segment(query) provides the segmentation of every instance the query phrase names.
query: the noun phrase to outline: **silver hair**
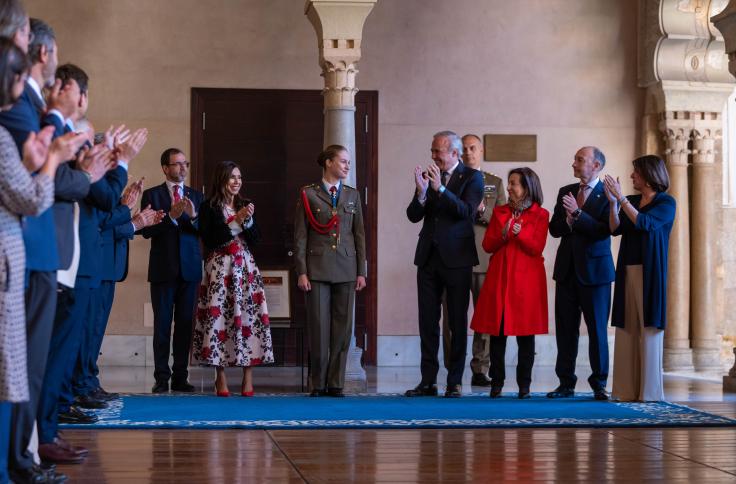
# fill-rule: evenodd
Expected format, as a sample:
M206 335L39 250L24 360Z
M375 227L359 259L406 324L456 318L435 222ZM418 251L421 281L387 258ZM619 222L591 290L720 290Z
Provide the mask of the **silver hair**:
M0 37L4 37L12 39L15 35L17 31L23 28L28 18L24 8L19 0L0 0Z
M604 153L598 148L594 146L587 146L583 148L585 148L590 149L592 152L594 161L598 161L600 163L600 167L601 171L605 166L606 162L606 159Z
M458 151L456 152L459 159L463 152L463 147L461 138L454 132L449 130L444 130L446 131L441 131L434 134L433 138L443 137L448 139L450 145L450 149Z

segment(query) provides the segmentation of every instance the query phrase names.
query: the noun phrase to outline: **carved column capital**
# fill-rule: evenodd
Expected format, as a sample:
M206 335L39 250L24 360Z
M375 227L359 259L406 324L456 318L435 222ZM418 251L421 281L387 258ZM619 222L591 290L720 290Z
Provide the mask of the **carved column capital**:
M325 82L324 95L326 109L354 107L354 98L358 90L356 86L357 64L361 57L362 26L377 0L307 0L305 7L305 13L314 27L318 36L319 62Z

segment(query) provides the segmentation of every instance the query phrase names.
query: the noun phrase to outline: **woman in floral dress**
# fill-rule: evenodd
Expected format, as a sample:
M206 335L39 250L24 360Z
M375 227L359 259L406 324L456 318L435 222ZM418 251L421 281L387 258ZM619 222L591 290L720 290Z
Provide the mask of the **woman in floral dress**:
M230 396L224 368L235 366L243 368L241 395L253 396L252 366L274 362L268 314L262 278L249 248L259 237L258 229L253 217L254 205L239 195L242 184L241 172L237 164L231 161L223 161L216 166L210 191L211 197L200 206L199 230L205 249L205 271L199 294L194 333L192 363L217 367L215 386L217 396Z

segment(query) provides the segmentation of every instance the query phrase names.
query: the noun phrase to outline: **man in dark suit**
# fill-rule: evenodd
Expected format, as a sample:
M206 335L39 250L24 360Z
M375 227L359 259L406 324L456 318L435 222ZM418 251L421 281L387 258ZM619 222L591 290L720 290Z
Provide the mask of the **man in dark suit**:
M161 154L161 168L166 177L165 183L144 191L141 205L168 213L161 223L141 230L143 237L151 239L148 275L154 319L154 333L153 344L155 367L155 384L151 390L155 393L168 392L170 378L172 391L193 392L194 388L188 381L188 363L191 340L193 313L197 289L202 279L202 259L196 225L196 220L203 194L183 184L190 166L183 152L175 148L169 148ZM171 336L171 324L174 319L173 354L173 367L169 368L169 356L172 351Z
M579 331L581 312L585 320L589 336L589 355L592 373L588 380L597 400L608 400L606 389L609 366L607 327L611 302L611 283L615 277L614 266L610 246L610 234L608 222L609 203L598 175L605 165L605 155L596 147L584 147L576 152L573 164L574 175L580 182L563 187L559 192L549 228L552 237L561 238L555 262L553 275L556 282L555 303L555 317L557 349L556 373L561 384L546 396L550 398L565 398L573 396L576 383L575 367L578 350Z
M72 259L66 249L69 238L73 239L73 224L69 217L55 218L59 206L72 206L74 201L87 195L91 178L99 179L107 169L104 164L93 165L90 158L76 170L68 164L61 164L55 176L55 203L53 208L36 217L25 217L23 227L24 242L26 248L27 276L25 297L28 346L28 362L30 402L14 405L11 438L10 467L15 480L21 481L32 476L34 472L32 455L27 450L32 433L42 386L52 332L57 296L57 270L67 268ZM38 132L43 126L54 125L56 138L65 132L65 119L73 113L79 100L71 91L61 90L59 84L51 90L48 107L41 94L41 88L53 86L58 51L53 30L39 19L31 19L30 24L33 37L28 52L33 64L22 96L11 110L0 113L0 123L11 133L21 154L23 145L30 132Z
M417 267L419 326L421 345L421 382L413 389L406 391L406 396L437 396L436 378L439 369L438 356L440 334L439 323L443 290L446 296L451 340L450 363L448 367L446 397L460 397L462 376L465 364L467 341L467 315L471 285L472 269L478 262L474 238L473 223L477 208L483 198L483 177L480 172L464 165L460 160L462 145L460 138L453 131L441 131L434 136L431 149L433 163L423 172L421 166L415 169L416 192L406 212L409 220L414 223L424 220L419 237L414 262Z
M142 190L143 178L129 185L122 195L120 203L112 212L108 212L103 215L100 224L102 245L101 256L101 281L91 305L86 337L88 340L78 360L73 383L73 390L77 401L95 400L108 401L117 398L117 394L106 392L101 386L98 378L99 370L97 362L113 303L116 283L124 280L127 276L128 264L128 241L132 240L136 231L159 222L164 214L147 208L131 216L137 206Z

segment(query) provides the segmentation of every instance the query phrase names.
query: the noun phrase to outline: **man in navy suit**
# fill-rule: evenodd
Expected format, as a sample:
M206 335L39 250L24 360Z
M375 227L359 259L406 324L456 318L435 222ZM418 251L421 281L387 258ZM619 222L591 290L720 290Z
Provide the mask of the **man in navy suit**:
M589 355L592 373L588 380L596 400L608 400L606 389L609 367L607 327L611 303L611 282L616 278L610 246L610 232L608 222L609 203L598 175L605 165L605 156L599 149L589 146L577 151L572 165L575 177L581 182L561 187L549 227L550 235L561 240L555 262L553 276L556 282L555 303L555 317L557 349L556 373L560 381L559 387L546 395L550 398L565 398L573 396L576 383L575 367L578 350L581 311L589 333Z
M440 334L439 323L443 290L446 295L451 341L450 359L445 397L460 397L462 377L466 358L467 336L467 315L473 266L478 263L473 226L476 211L483 197L483 174L460 163L462 143L458 135L451 131L443 131L435 134L431 148L433 163L423 172L421 166L415 169L416 191L406 213L412 223L423 221L414 259L417 270L419 325L421 345L421 381L419 385L407 391L406 396L437 396L436 378L439 368L438 357Z
M168 392L170 378L172 391L193 392L194 388L188 381L188 363L191 340L192 322L196 293L202 278L202 260L196 224L199 207L203 200L203 194L183 184L190 164L181 150L171 147L162 153L160 162L166 180L163 184L149 189L143 193L141 206L168 213L159 224L141 230L143 237L151 239L148 275L154 319L154 333L153 344L155 367L153 393ZM173 349L170 334L172 319L174 324ZM169 368L169 358L173 350L173 367Z
M91 319L88 323L86 336L88 340L78 360L73 383L73 390L77 401L90 399L108 401L117 398L117 394L106 392L101 386L98 378L99 370L97 362L113 303L116 283L126 279L128 268L128 241L133 239L136 231L159 222L163 219L163 212L156 212L149 208L145 209L130 217L137 205L142 191L143 178L127 187L123 194L119 205L111 212L104 213L100 225L102 243L101 278L100 286L96 293L89 312Z
M57 295L57 270L67 268L71 261L67 241L74 237L72 220L68 216L56 217L58 208L73 205L74 201L87 195L91 180L98 180L107 171L104 164L93 165L90 158L74 170L68 163L60 165L55 177L55 203L53 208L36 217L25 217L23 227L27 266L27 280L25 297L28 346L28 362L30 402L14 405L11 438L10 465L14 479L21 481L34 473L32 456L27 450L35 421L52 333ZM28 52L33 64L22 96L11 110L0 113L0 123L11 133L21 154L23 145L30 132L37 132L44 126L51 125L55 127L55 137L65 133L65 119L72 114L80 100L71 90L61 90L59 85L52 87L48 107L41 94L41 88L53 86L58 51L53 30L39 19L31 19L30 26L33 36Z

